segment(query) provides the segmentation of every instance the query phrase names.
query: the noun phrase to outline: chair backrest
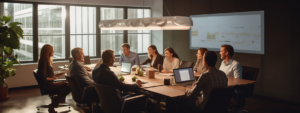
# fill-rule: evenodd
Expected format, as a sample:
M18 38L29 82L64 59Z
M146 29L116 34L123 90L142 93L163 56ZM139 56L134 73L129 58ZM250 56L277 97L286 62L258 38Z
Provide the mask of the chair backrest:
M38 69L35 69L33 72L33 74L39 86L41 95L44 95L44 85L40 80L38 77L37 73Z
M71 91L73 99L76 103L82 104L82 92L83 92L80 86L79 85L79 84L76 78L74 77L65 76L65 77L67 80L71 88Z
M259 71L259 68L250 67L244 66L241 67L243 68L242 75L242 79L252 80L256 81L257 76Z
M141 63L145 62L148 58L148 56L139 56L140 63Z
M203 109L205 112L206 113L226 113L228 112L228 108L232 97L234 93L235 87L230 87L232 88L216 88L212 90L207 101L205 108Z
M180 68L185 68L192 67L193 66L193 62L185 61L181 61L180 66Z
M73 59L71 56L69 59L69 63L71 63Z
M242 75L242 79L244 79L256 81L258 73L259 73L259 68L250 67L244 66L241 67L243 68ZM246 85L248 86L244 86L245 92L245 96L248 97L253 95L254 87L254 85Z
M119 101L120 95L116 93L116 89L114 87L105 85L97 84L95 84L95 87L99 97L100 103L101 108L104 113L120 113L122 110L123 102Z
M85 56L84 59L84 64L91 64L90 57L89 56Z

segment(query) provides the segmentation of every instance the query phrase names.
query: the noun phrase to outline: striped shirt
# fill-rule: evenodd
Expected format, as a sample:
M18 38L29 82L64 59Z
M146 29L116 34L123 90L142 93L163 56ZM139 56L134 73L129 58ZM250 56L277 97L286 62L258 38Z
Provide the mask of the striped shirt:
M205 106L208 98L210 94L212 89L215 88L226 88L228 85L228 79L224 72L223 72L219 70L214 67L211 68L202 74L201 74L199 78L196 82L196 85L191 89L186 91L186 96L189 98L197 97L198 99L195 104L198 108L203 109ZM198 95L201 94L201 96Z
M219 69L219 70L223 71L226 75L231 77L238 78L242 79L242 67L236 60L232 59L230 59L226 65L225 60L223 60Z

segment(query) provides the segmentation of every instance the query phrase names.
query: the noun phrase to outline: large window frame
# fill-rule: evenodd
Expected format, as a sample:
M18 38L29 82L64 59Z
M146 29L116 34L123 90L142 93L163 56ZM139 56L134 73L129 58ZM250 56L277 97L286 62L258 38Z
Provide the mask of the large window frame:
M21 3L32 4L33 6L33 12L32 16L33 26L32 31L33 29L33 61L19 61L22 63L33 63L37 62L39 57L38 55L39 51L38 46L38 35L39 37L38 30L38 5L60 5L65 6L66 15L65 20L65 58L58 59L54 59L54 61L63 61L68 60L71 56L70 52L72 48L70 48L70 39L71 35L70 30L70 6L74 6L91 7L96 7L96 23L100 22L101 14L101 10L100 12L101 7L110 8L123 8L124 14L124 19L128 19L127 18L128 13L127 12L129 8L134 9L150 9L151 14L152 12L152 11L151 7L141 7L121 6L116 6L96 5L85 5L87 4L82 5L69 3L56 3L38 2L34 2L18 1L14 1L4 0L3 3ZM96 28L96 56L92 56L89 58L101 58L101 31L97 23ZM123 30L123 43L128 43L128 30ZM140 55L145 55L148 53L137 53ZM152 45L152 34L151 36L150 42ZM116 57L117 57L121 55L116 55Z

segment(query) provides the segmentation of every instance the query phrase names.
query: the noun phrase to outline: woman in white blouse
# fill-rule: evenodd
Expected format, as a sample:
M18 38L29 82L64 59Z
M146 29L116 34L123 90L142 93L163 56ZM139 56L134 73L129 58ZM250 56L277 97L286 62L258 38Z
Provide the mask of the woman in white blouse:
M165 55L165 59L163 65L163 70L160 72L165 73L173 73L173 69L175 69L179 68L179 65L180 61L178 56L175 52L171 47L169 47L164 50Z
M206 69L204 65L204 58L203 57L205 52L208 51L206 48L200 48L199 47L198 52L196 55L197 57L197 61L194 67L194 75L200 76L198 75L200 75L206 71Z

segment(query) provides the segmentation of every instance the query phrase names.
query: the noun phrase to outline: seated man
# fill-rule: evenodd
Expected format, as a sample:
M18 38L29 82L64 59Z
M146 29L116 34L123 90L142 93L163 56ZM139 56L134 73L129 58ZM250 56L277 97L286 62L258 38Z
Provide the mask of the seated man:
M223 60L219 69L224 72L225 72L226 75L231 77L238 78L242 79L242 67L239 63L239 62L233 59L232 60L233 53L234 55L234 50L232 46L230 45L225 45L227 44L223 45L222 44L220 51L221 59L223 59ZM243 87L239 87L235 89L236 95L236 106L234 107L238 108L236 110L237 113L242 113L243 111L242 109L245 105L245 98L244 89Z
M71 62L69 67L70 77L75 77L79 83L80 87L83 89L85 87L89 86L94 85L94 82L91 75L87 70L88 69L89 71L89 68L84 66L82 63L83 61L84 63L84 53L82 48L75 48L71 50L72 58L73 56L73 61ZM97 93L95 89L91 90L86 91L86 97L91 98L98 98L98 97Z
M99 84L105 85L112 86L116 88L116 93L121 94L120 91L125 91L125 92L129 91L133 92L137 92L139 91L139 87L141 87L141 81L139 80L136 81L136 84L126 84L120 81L113 71L111 71L109 67L114 65L115 59L114 51L112 50L107 49L102 52L102 57L103 63L97 68L93 70L92 75L95 82ZM127 98L129 96L127 95L128 96L123 96L123 98ZM120 98L119 97L120 101L124 99Z
M214 88L227 88L228 84L228 79L224 72L221 71L215 68L215 65L217 61L217 56L215 52L211 51L207 51L204 56L204 65L207 70L208 71L206 71L200 75L199 79L194 83L193 84L192 89L190 89L186 91L186 95L188 99L182 98L184 99L179 100L183 107L190 108L190 110L197 111L201 110L200 111L204 108L211 91ZM197 97L199 94L199 92L202 96Z
M121 46L122 48L123 53L120 55L120 58L119 63L121 64L123 62L129 62L133 65L131 66L135 65L139 65L140 63L138 54L130 51L130 45L126 43L125 43Z

